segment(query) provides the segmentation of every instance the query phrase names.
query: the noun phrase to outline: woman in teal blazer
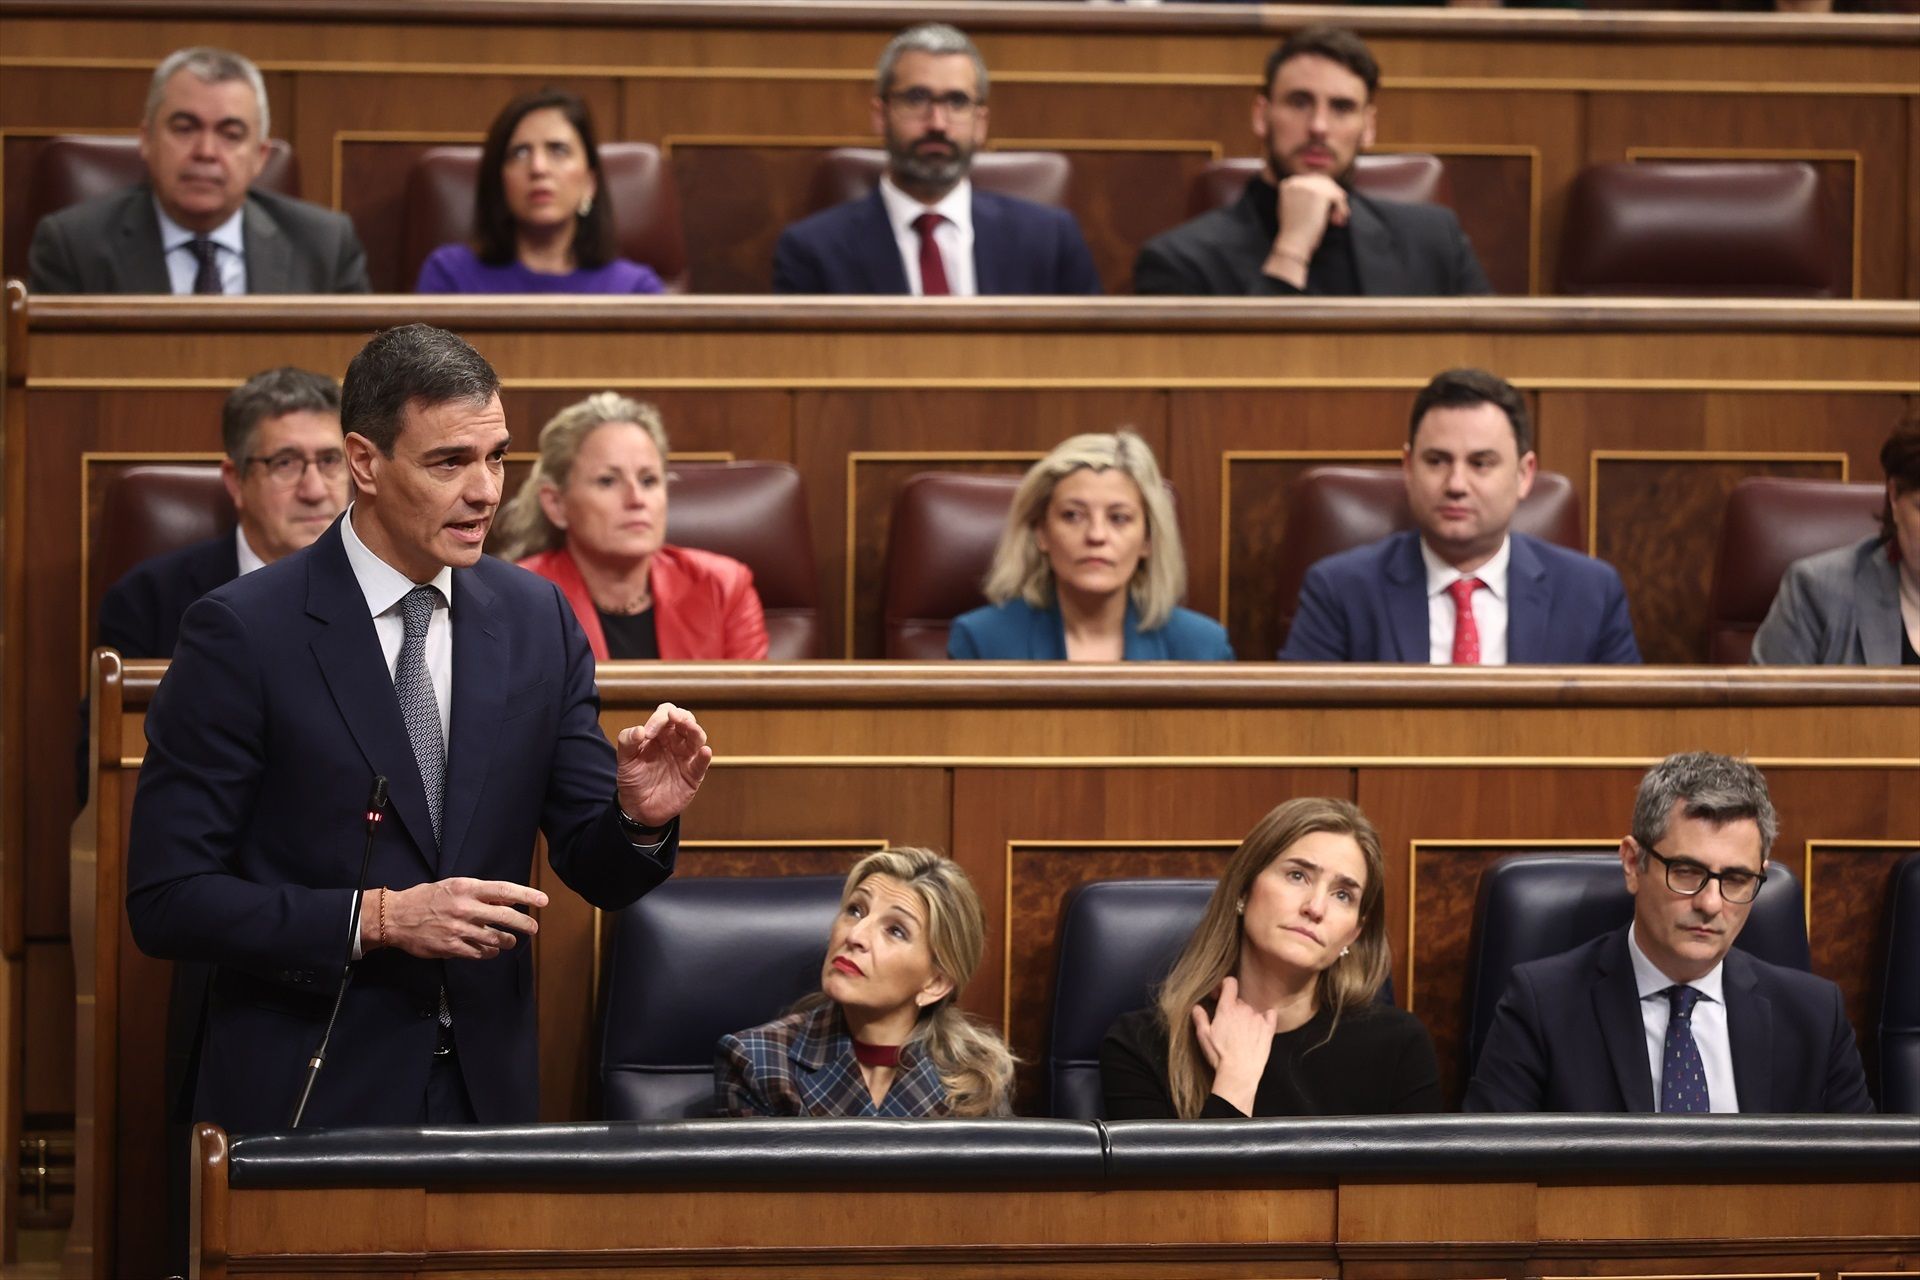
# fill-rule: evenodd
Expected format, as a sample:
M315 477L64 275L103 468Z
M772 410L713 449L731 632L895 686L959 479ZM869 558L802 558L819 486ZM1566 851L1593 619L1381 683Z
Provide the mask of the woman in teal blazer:
M1212 619L1176 605L1186 586L1184 556L1170 501L1151 450L1132 432L1072 436L1030 469L1016 493L984 590L991 604L956 618L949 633L948 657L962 659L1119 661L1150 660L1233 660L1225 629Z

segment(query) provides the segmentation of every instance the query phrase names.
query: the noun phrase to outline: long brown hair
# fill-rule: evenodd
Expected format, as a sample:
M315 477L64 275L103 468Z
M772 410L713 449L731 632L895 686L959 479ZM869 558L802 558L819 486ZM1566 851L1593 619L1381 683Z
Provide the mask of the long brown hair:
M936 1066L947 1095L949 1113L955 1116L996 1116L1009 1114L1015 1059L998 1034L957 1008L957 1001L983 955L986 929L984 910L967 874L957 863L927 848L897 847L870 853L855 865L843 886L842 907L861 884L874 875L888 875L915 893L927 914L926 934L935 969L953 985L947 995L922 1009L908 1042L918 1044ZM796 1008L815 1009L829 1002L827 995L816 992L797 1003Z
M1290 800L1273 809L1256 825L1233 854L1208 903L1202 919L1161 988L1157 1005L1169 1042L1169 1087L1179 1116L1197 1118L1211 1089L1212 1073L1199 1046L1189 1011L1197 1004L1210 1003L1224 978L1237 972L1244 938L1239 906L1265 868L1306 835L1321 832L1350 836L1361 847L1367 878L1361 892L1359 933L1344 955L1317 976L1316 1005L1334 1011L1328 1039L1343 1014L1366 1006L1375 998L1389 975L1390 954L1382 905L1385 866L1377 833L1357 805L1336 798L1308 797Z

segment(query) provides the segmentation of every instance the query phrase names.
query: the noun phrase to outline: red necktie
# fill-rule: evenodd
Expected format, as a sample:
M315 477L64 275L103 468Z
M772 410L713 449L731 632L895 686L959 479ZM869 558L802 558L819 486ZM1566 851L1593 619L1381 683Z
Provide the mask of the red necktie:
M1476 578L1460 578L1450 584L1447 589L1454 603L1456 611L1455 630L1452 651L1452 662L1456 665L1477 665L1481 663L1480 642L1477 627L1471 607L1471 597L1474 591L1486 585Z
M923 296L949 296L951 292L942 255L934 236L935 229L947 220L941 214L927 212L918 216L912 224L920 238L919 261Z

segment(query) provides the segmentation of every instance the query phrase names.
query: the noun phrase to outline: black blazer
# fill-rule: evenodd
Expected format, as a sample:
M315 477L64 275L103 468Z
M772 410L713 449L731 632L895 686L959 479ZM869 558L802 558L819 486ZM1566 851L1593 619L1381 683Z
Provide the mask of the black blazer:
M1627 942L1626 926L1556 956L1516 966L1498 1006L1463 1105L1465 1111L1653 1112L1655 1099L1637 988ZM1838 987L1826 979L1759 960L1736 948L1725 955L1723 973L1729 1039L1739 1110L1744 1113L1871 1113L1860 1056Z
M36 227L29 251L29 282L33 292L61 294L167 294L172 292L150 185L142 183L46 215ZM363 250L350 220L344 214L256 188L248 193L242 221L249 294L369 293Z
M1352 192L1350 227L1356 272L1362 296L1450 296L1491 294L1491 289L1470 244L1452 211L1440 206L1387 201ZM1235 203L1206 213L1152 239L1139 251L1134 270L1134 292L1143 295L1229 296L1290 296L1299 292L1261 271L1272 246L1271 220L1256 205L1267 185L1251 182Z
M976 185L972 192L975 280L978 295L1099 295L1103 289L1090 253L1072 214L1057 208L980 190ZM878 187L867 196L823 210L784 229L775 251L773 287L775 293L905 295L909 290L906 272Z
M127 871L129 921L135 942L151 956L217 964L201 1050L195 1116L240 1132L283 1127L334 997L363 846L363 805L375 774L389 778L391 806L376 835L368 884L398 889L455 875L528 883L536 832L545 834L551 864L568 886L606 910L625 906L669 875L678 831L653 858L624 838L615 801L614 752L599 724L593 657L571 608L553 584L489 557L452 573L452 687L442 839L436 844L424 792L385 659L336 522L315 544L218 589L188 608L174 658L146 717L148 746L135 797ZM422 1123L439 989L447 991L467 1093L482 1123L531 1123L539 1111L532 952L525 944L491 959L432 962L383 948L358 963L307 1116L314 1125Z
M236 533L230 530L215 537L138 563L107 590L97 611L96 644L114 647L126 658L170 658L178 638L181 620L188 607L204 594L239 577Z

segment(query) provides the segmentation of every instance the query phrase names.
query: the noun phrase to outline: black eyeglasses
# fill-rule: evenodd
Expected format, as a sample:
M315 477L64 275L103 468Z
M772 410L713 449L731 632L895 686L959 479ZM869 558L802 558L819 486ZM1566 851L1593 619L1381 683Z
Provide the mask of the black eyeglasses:
M243 460L248 464L260 464L265 470L270 481L279 487L292 488L299 484L309 466L315 468L324 480L332 480L341 476L345 463L344 453L340 450L327 450L311 457L297 450L287 449L268 455L249 455Z
M937 94L927 89L917 87L887 94L884 99L897 110L909 115L926 115L936 106L945 110L950 117L958 118L971 115L984 101L961 91L952 91Z
M1764 873L1758 874L1738 869L1719 872L1708 871L1704 866L1690 860L1670 858L1649 846L1641 845L1647 853L1663 865L1668 888L1679 895L1694 896L1701 892L1709 881L1719 880L1721 897L1727 902L1738 905L1752 902L1767 877Z

